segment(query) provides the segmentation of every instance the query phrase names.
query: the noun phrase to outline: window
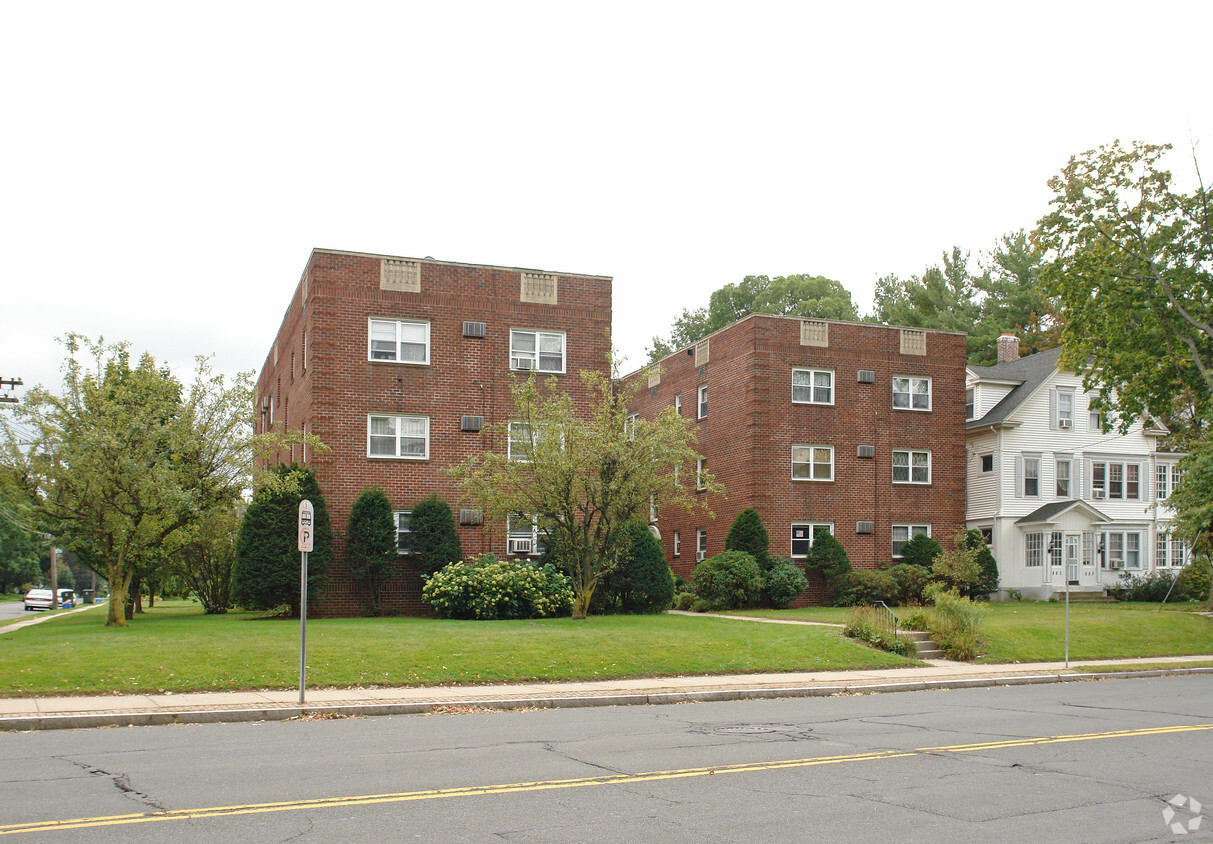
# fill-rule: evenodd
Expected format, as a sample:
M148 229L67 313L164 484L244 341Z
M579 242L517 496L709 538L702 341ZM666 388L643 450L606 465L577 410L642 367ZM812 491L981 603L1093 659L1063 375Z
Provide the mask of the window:
M829 405L833 404L833 383L834 375L833 371L804 369L792 369L792 402Z
M531 428L526 422L512 421L509 424L507 446L507 456L509 460L521 462L530 462L533 456L534 444Z
M1071 498L1071 470L1072 464L1069 458L1058 458L1056 462L1055 474L1056 482L1056 497L1062 499Z
M894 377L892 381L893 399L893 408L898 409L907 409L921 411L929 411L931 407L931 379L927 377Z
M1191 548L1174 534L1169 532L1159 530L1156 539L1156 551L1155 564L1156 568L1167 567L1182 567L1189 562Z
M546 373L565 373L565 356L566 336L564 332L553 332L512 329L510 335L510 366L511 370L534 371Z
M1030 457L1024 456L1023 461L1023 497L1039 497L1040 493L1040 469L1041 461L1039 457Z
M913 538L920 535L930 537L932 527L928 524L893 524L892 529L892 557L901 557L902 548Z
M965 396L965 416L966 420L970 420L974 418L975 410L975 388L967 388Z
M675 395L674 400L674 405L675 411L678 416L681 416L681 412L682 404L680 395Z
M1073 428L1074 406L1074 392L1058 390L1054 395L1054 414L1051 427L1060 430L1068 430Z
M1093 409L1089 411L1088 418L1088 430L1092 432L1101 432L1103 425L1103 414L1099 411Z
M397 553L402 555L410 553L411 547L411 536L410 521L411 511L394 511L393 515L396 526L396 541Z
M993 454L986 454L980 456L981 466L981 472L985 473L992 472L994 468L994 458Z
M1044 544L1043 540L1044 534L1040 532L1033 532L1025 535L1025 565L1030 568L1041 567L1043 560L1043 556Z
M305 329L301 335L301 371L306 373L308 361L308 352L307 333Z
M681 547L680 532L676 530L672 532L673 542L673 557L679 557L681 552Z
M696 490L701 491L706 488L705 481L706 458L698 458L696 462Z
M522 555L537 556L544 552L543 536L539 529L538 517L534 515L514 513L507 518L507 554L518 556Z
M639 413L633 413L628 416L625 421L625 434L628 441L634 441L635 437L637 422L639 418Z
M697 559L702 560L706 558L707 550L707 533L706 529L697 529L696 545Z
M827 481L833 481L833 446L792 446L792 480Z
M430 328L428 322L419 321L370 319L369 324L369 346L368 359L374 361L389 361L413 364L429 364L429 352Z
M649 497L649 522L658 522L658 512L656 494L652 492Z
M930 451L900 450L894 449L892 453L892 482L897 483L930 484Z
M707 403L708 389L706 385L698 387L698 405L697 418L701 419L706 417L708 413L708 407Z
M1181 479L1181 472L1177 464L1167 464L1159 463L1156 468L1156 474L1157 496L1158 500L1166 500L1179 484Z
M833 534L833 523L792 523L791 528L791 558L803 558L807 556L812 546L818 531L823 531Z
M368 457L375 457L413 459L427 459L428 455L429 418L422 416L368 415Z
M1092 461L1092 470L1091 499L1140 500L1140 486L1141 466L1137 463L1123 463L1104 461Z
M1105 532L1104 539L1106 568L1114 569L1127 568L1138 569L1141 565L1141 536L1139 532L1123 531Z

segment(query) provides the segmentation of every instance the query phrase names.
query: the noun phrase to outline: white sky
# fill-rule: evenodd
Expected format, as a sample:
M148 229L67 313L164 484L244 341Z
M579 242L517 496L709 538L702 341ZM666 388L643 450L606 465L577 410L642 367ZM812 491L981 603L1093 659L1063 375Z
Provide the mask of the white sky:
M311 247L329 248L614 276L614 344L634 369L653 335L664 334L683 307L703 306L712 290L750 274L822 274L842 281L865 312L879 275L918 273L954 244L978 254L1047 211L1047 182L1073 154L1117 138L1175 143L1172 168L1189 181L1192 141L1212 173L1213 120L1208 53L1213 4L1207 2L887 3L566 3L5 3L0 11L0 240L3 244L0 376L57 385L61 350L53 339L70 330L129 341L187 374L192 355L212 352L223 371L260 368Z

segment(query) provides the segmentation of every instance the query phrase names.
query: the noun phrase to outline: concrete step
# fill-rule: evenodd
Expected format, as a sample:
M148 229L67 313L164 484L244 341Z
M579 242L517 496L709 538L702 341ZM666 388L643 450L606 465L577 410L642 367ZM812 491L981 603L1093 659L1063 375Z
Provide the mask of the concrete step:
M1102 592L1072 592L1069 593L1069 601L1072 603L1116 603L1115 599ZM1063 602L1067 599L1064 590L1054 590L1053 597L1057 600Z
M916 657L920 659L940 659L945 658L942 649L931 638L931 634L925 631L897 630L897 634L916 642Z

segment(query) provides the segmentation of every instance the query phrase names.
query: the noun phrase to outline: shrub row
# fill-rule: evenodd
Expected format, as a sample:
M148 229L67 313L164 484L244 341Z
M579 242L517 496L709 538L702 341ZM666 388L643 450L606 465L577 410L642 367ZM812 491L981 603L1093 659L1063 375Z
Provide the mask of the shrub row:
M452 563L425 579L421 597L441 618L489 620L535 618L566 616L571 613L573 594L570 579L550 565L537 566L528 562L497 559L493 554L487 554L474 561Z

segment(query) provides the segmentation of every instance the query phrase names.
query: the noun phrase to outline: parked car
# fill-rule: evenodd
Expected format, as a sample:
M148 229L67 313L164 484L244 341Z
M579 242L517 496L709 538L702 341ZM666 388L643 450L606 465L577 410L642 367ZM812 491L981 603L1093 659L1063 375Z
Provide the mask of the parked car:
M47 610L51 609L53 601L52 591L49 589L32 589L24 596L24 608L26 611L37 610Z

